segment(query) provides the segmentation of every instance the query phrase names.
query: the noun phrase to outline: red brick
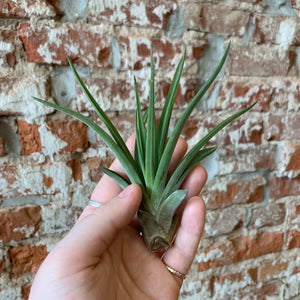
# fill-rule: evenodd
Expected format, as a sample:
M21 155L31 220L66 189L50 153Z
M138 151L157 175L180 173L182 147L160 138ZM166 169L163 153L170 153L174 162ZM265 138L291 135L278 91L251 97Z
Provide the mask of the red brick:
M5 261L1 259L0 262L0 277L2 272L3 274L6 270Z
M185 13L185 24L189 29L198 30L211 33L217 33L241 36L245 33L250 13L242 11L235 10L230 7L219 5L191 3L187 5Z
M212 109L220 110L229 109L236 110L240 110L247 107L255 102L259 102L251 109L254 111L268 111L272 93L274 89L270 85L256 82L246 81L229 80L227 81L223 81L219 90L217 99L213 102Z
M206 202L207 209L214 209L229 206L233 204L244 203L248 203L259 202L263 201L263 197L264 189L266 182L264 178L260 177L256 177L251 180L247 180L232 182L224 182L217 183L215 187L210 187L204 188L201 194ZM222 187L220 190L217 186L221 183Z
M260 266L259 275L259 280L262 281L270 281L283 275L282 273L286 272L289 266L288 260L278 258L280 259L264 261Z
M268 124L265 130L265 139L269 141L276 140L274 141L283 140L291 140L296 139L297 141L300 137L300 115L296 114L288 114L284 115L271 115L267 120Z
M267 226L273 226L278 225L283 223L285 219L285 212L286 212L284 203L272 203L267 206L263 206L256 208L252 209L252 214L249 226L250 229L266 227Z
M27 273L36 273L39 267L48 254L46 246L42 245L35 246L29 245L19 245L21 246L10 247L9 253L11 264L11 276L16 277L23 275Z
M257 268L251 268L253 269L243 270L240 272L234 272L230 271L223 273L219 275L219 281L221 285L227 284L229 282L233 283L242 282L244 283L246 280L247 284L248 285L252 285L256 283L257 281Z
M296 56L294 52L289 50L283 53L280 46L271 46L262 44L262 45L253 46L246 48L239 44L232 44L229 54L228 61L226 66L230 75L243 76L263 77L268 76L284 76L288 75L292 76L296 75L296 67L295 69Z
M28 283L22 286L22 296L24 300L29 299L29 296L32 284L30 283Z
M64 65L68 65L67 56L68 54L73 62L73 63L98 68L106 68L111 66L108 61L110 55L111 39L109 35L91 32L73 28L70 23L65 23L51 22L47 26L39 24L37 25L32 25L28 23L21 23L18 27L18 35L24 45L29 63L30 62Z
M223 285L225 281L236 282L242 281L243 279L243 275L240 271L240 273L224 273L220 275L219 276L219 281L221 285Z
M286 246L287 249L300 248L300 231L296 229L289 229L287 239Z
M81 122L77 120L65 121L55 120L57 121L48 121L47 123L50 128L51 132L67 143L67 144L64 148L60 150L59 154L66 153L83 152L87 149L88 145L87 126Z
M269 189L271 198L280 198L290 196L296 196L300 194L300 175L295 178L291 179L287 177L277 177L273 174L270 179L270 185Z
M0 236L0 240L3 242L9 242L12 240L16 241L31 237L36 233L39 228L39 225L41 221L40 211L40 207L25 207L23 208L16 208L3 211L0 211L0 225L1 229Z
M40 134L38 130L40 126L38 125L34 125L30 124L25 121L21 120L18 120L18 134L22 149L21 150L20 154L23 155L29 155L36 152L41 152L42 148Z
M53 183L54 182L52 177L49 177L44 174L42 174L43 176L44 183L47 188L51 187Z
M240 261L249 259L261 256L265 254L278 252L282 249L283 243L283 233L265 232L253 237L241 236L228 240L224 242L218 242L207 248L205 248L198 252L197 258L198 264L198 270L201 271L233 263Z
M3 156L5 156L6 152L5 154L5 148L4 141L1 137L0 140L0 157Z
M107 2L104 6L97 4L99 3L95 0L89 2L89 8L87 12L87 21L94 24L107 23L116 25L131 26L151 27L165 29L169 17L176 8L176 1L172 0L161 1L157 0L150 1L144 0L138 0L133 3L127 0L122 2L114 1ZM133 6L137 7L139 13L135 13Z
M274 297L278 298L283 288L284 284L280 281L276 281L274 282L265 284L257 286L254 286L249 289L242 289L239 294L239 299L243 299L249 297L249 295L253 295L255 297L253 298L249 298L252 299L267 300L273 297Z
M72 176L75 181L81 181L82 179L82 174L81 163L79 159L75 159L75 160L68 161L67 164L72 170Z

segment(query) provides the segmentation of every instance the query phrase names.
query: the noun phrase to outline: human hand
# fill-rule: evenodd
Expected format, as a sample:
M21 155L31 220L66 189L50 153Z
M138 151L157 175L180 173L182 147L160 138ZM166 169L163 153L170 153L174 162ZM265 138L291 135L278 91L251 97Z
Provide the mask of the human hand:
M130 185L122 192L118 184L106 175L99 182L92 195L91 199L102 204L99 208L88 205L73 228L66 236L49 254L38 271L31 290L30 299L87 299L91 300L96 299L161 299L165 300L178 298L182 280L167 270L166 265L183 274L187 274L196 252L204 226L205 216L205 205L202 199L197 196L205 183L207 177L205 169L200 166L195 166L180 188L188 190L187 199L184 205L180 207L181 222L173 245L164 253L153 253L149 251L140 235L140 230L136 215L142 196L139 186L135 184ZM185 154L187 147L186 142L180 138L173 155L169 171L171 173ZM110 168L124 176L124 170L116 160ZM128 140L127 145L132 152L134 146L134 135Z

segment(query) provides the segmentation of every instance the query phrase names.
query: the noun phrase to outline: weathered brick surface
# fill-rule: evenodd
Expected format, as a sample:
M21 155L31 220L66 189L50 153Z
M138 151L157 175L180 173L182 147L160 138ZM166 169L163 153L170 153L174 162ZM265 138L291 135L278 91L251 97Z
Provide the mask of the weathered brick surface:
M1 182L0 189L0 198L12 198L31 195L50 195L65 190L72 180L72 171L70 167L68 167L66 163L45 163L47 164L28 165L25 167L21 165L3 164L5 165L0 166L0 178Z
M0 66L3 67L12 67L14 66L16 61L15 50L17 38L16 37L16 32L11 30L1 30L0 28Z
M249 12L239 11L226 6L218 5L207 4L189 3L186 8L185 13L185 24L189 29L198 30L205 32L243 36L246 30L246 28L250 14Z
M0 77L0 115L14 115L12 114L20 115L18 114L35 117L42 115L48 114L54 110L50 108L44 108L38 103L32 99L32 96L39 97L45 99L50 100L50 86L48 78L30 78L22 76L21 78L15 77Z
M291 179L287 177L279 177L279 178L274 175L271 177L270 184L270 197L275 198L280 198L290 196L295 196L299 195L300 189L300 175L295 178Z
M292 224L295 224L300 222L300 202L298 201L293 201L289 204L288 209L288 222Z
M237 204L257 202L261 202L263 199L263 193L264 187L266 183L265 179L261 177L256 177L251 180L235 181L231 181L226 184L226 181L222 182L223 180L214 184L207 188L204 188L202 194L206 202L207 209L214 209L229 206L233 204Z
M295 64L296 54L291 50L283 52L280 46L274 45L271 46L263 44L261 45L254 45L250 47L246 48L239 44L233 44L230 53L227 67L228 71L231 75L240 76L256 76L260 77L269 76L291 76L296 75L296 68L294 68Z
M240 236L229 240L224 242L215 243L215 244L205 249L198 252L197 256L198 266L198 271L203 271L215 267L226 265L232 263L257 257L266 254L271 253L278 252L282 249L283 243L283 233L264 232L254 237Z
M55 15L55 11L53 7L47 1L43 0L39 0L33 1L29 0L19 1L7 0L3 0L0 4L0 17L19 18L28 18L33 15L37 16L41 16L54 17Z
M40 211L40 207L25 207L25 208L5 210L6 211L0 211L0 217L1 215L0 221L1 227L0 240L5 243L12 240L16 241L31 237L33 236L38 229L41 221Z
M299 170L300 168L300 143L285 143L283 147L282 152L283 160L282 165L286 171L297 170Z
M76 120L69 121L50 121L47 123L49 127L51 132L56 135L68 145L61 149L59 153L75 152L77 151L82 152L86 150L88 146L87 126L81 122Z
M27 299L34 273L47 253L74 224L102 175L99 165L109 167L114 157L102 140L91 129L68 116L33 100L35 96L80 112L102 126L101 122L79 86L67 64L69 54L83 80L101 107L109 116L125 140L133 132L136 103L133 78L136 77L142 108L147 109L150 80L150 49L153 50L156 80L155 86L157 117L162 109L177 64L186 48L186 60L176 97L170 131L171 133L182 112L212 72L230 42L230 52L224 68L189 118L183 133L190 148L211 129L233 113L255 102L256 106L248 113L231 124L215 136L208 145L219 145L213 156L203 162L208 171L209 179L202 193L207 208L205 230L191 271L182 288L180 299L281 299L283 294L286 299L299 299L300 266L297 250L300 246L299 230L300 216L300 81L299 76L300 62L300 1L259 1L255 0L227 1L127 0L123 1L1 0L0 7L0 239L4 245L0 250L0 299Z
M273 91L272 87L266 83L264 84L259 81L259 82L239 81L231 79L233 80L223 81L221 86L218 92L218 97L214 102L212 106L213 109L221 110L228 109L226 110L232 109L236 110L245 108L256 101L259 103L253 109L259 111L268 111Z
M251 229L255 228L259 228L267 226L273 226L278 225L283 223L285 219L285 207L284 203L281 203L277 204L271 204L267 206L263 206L255 208L252 210L252 214L251 219L249 224L249 228Z
M70 24L61 25L55 22L51 22L44 25L35 26L28 23L21 23L18 28L18 35L25 47L28 61L32 62L65 65L68 63L67 58L68 54L73 62L73 63L95 67L110 67L109 59L110 53L110 44L111 40L108 34L104 34L94 33L80 29L75 28Z
M22 155L27 155L31 154L35 152L40 152L42 149L41 141L39 132L38 131L38 125L33 125L29 124L25 121L21 120L18 120L18 133L20 142L22 147L21 154Z
M109 23L117 25L149 27L160 28L165 28L169 17L177 7L176 1L172 0L161 1L155 0L150 2L146 0L140 0L132 2L127 0L122 2L115 0L103 3L95 0L89 1L86 21L97 24L102 23Z
M287 249L298 248L300 247L300 231L296 229L292 229L288 231L287 241L286 245Z
M48 254L46 246L42 245L35 246L29 245L21 245L19 246L11 247L9 251L10 260L12 265L11 276L17 277L23 275L27 273L36 273L40 265L47 255Z
M268 118L268 123L267 127L265 131L265 138L268 140L294 140L292 139L298 140L300 136L300 118L299 114L289 114L285 115L273 115Z
M245 117L241 117L237 120L235 120L229 125L222 130L212 141L217 144L225 145L252 144L261 144L263 132L263 127L264 125L262 121L256 118L252 118L248 115L247 121ZM210 114L201 118L192 118L188 119L185 127L182 133L185 138L190 139L197 135L201 134L201 138L203 136L223 121L227 117L220 115L214 115Z
M205 237L221 235L230 233L242 227L247 219L247 210L245 207L233 206L228 207L230 208L221 209L223 210L209 211L207 212L206 216Z

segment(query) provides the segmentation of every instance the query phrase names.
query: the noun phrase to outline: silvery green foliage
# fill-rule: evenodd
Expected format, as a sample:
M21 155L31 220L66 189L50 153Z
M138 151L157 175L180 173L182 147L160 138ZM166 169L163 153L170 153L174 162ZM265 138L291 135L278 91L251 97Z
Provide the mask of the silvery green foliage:
M90 93L82 81L70 59L68 58L72 70L79 84L98 115L109 131L110 135L95 123L83 115L64 107L36 98L35 100L64 112L80 120L96 132L107 145L122 165L129 179L130 183L115 172L100 166L101 170L116 181L123 189L131 183L137 183L141 187L143 196L142 202L138 212L138 216L142 227L143 238L148 246L152 251L158 251L170 247L176 231L178 217L175 212L186 196L187 190L180 190L181 184L192 169L196 165L204 158L213 153L218 147L204 148L208 141L229 123L252 108L254 104L240 111L223 121L201 139L183 158L171 176L167 178L168 171L174 149L186 122L193 110L217 76L225 63L229 50L229 45L219 64L211 76L198 92L183 112L170 136L168 136L168 131L174 104L185 59L185 51L174 74L170 88L157 126L156 121L154 87L154 69L153 56L151 51L151 79L148 109L143 113L141 109L137 83L135 79L136 106L135 127L136 137L134 158L130 153L124 141L110 120Z

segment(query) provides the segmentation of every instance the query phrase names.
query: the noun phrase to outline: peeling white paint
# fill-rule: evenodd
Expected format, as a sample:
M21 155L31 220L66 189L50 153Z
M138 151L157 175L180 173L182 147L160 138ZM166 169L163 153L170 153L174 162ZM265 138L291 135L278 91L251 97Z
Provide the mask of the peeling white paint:
M212 261L223 257L224 253L223 251L217 248L212 250L207 253L201 253L200 255L196 256L196 262L199 263Z
M276 42L280 44L283 49L283 50L287 50L292 44L295 37L296 27L296 23L294 19L287 19L280 23L280 25L279 30L276 37Z
M15 48L14 48L13 44L4 42L2 41L0 41L0 51L5 53L9 53L13 52Z
M32 120L39 116L51 113L54 109L43 105L39 103L32 98L33 96L38 97L45 99L46 97L45 79L39 78L37 81L28 79L23 79L18 82L14 82L13 89L9 86L8 87L2 86L2 91L0 91L0 104L1 102L0 111L6 111L20 113L25 116L26 116L27 120ZM46 99L49 100L53 102L53 99Z
M59 138L59 137L53 134L52 133L49 129L46 124L41 124L38 130L40 134L43 154L47 156L48 154L51 158L55 154L59 153L60 150L67 146L67 143Z
M35 230L35 227L31 226L29 227L26 225L22 226L24 227L14 228L13 232L19 232L25 234L25 238L29 238Z

